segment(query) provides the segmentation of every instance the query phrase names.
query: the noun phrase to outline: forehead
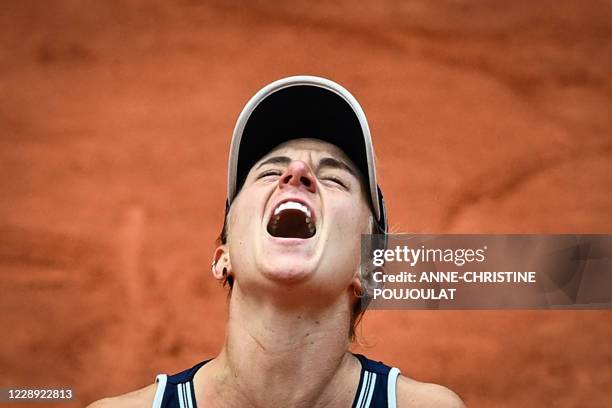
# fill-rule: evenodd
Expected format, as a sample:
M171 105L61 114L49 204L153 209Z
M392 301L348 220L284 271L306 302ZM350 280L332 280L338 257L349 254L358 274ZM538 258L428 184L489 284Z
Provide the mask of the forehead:
M342 161L346 164L358 174L360 173L357 168L350 158L338 147L330 143L318 139L306 138L301 138L288 141L276 147L258 161L258 163L270 157L282 155L293 158L304 153L311 153L311 157L315 160L321 157L331 157Z

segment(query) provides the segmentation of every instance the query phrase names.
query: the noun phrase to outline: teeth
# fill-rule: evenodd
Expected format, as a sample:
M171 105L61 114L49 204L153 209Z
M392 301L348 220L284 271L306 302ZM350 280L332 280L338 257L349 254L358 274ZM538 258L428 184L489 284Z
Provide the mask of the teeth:
M309 229L310 233L313 233L315 229L315 228L312 222L311 218L307 217L305 220L306 223Z
M277 226L279 221L281 217L280 213L284 210L290 209L297 210L301 211L305 216L304 220L307 228L311 235L314 236L316 229L316 227L311 217L311 212L307 207L300 203L293 201L288 201L281 204L275 209L270 221L269 227L269 232L273 234L277 231Z
M274 213L275 216L279 214L280 212L284 210L289 209L299 210L306 214L306 215L309 219L311 217L311 213L309 209L305 206L297 202L293 201L286 201L278 206L275 210Z

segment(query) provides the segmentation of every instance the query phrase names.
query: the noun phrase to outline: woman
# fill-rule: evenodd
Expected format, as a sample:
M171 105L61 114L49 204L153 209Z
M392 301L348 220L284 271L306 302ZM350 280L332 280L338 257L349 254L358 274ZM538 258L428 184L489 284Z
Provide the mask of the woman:
M259 91L245 107L237 122L230 151L228 190L225 223L212 263L213 276L230 287L229 315L225 343L218 356L173 376L159 375L156 383L132 393L94 403L93 407L292 407L463 407L463 403L452 391L437 385L421 383L400 375L399 370L348 352L355 328L367 303L372 277L360 267L361 234L386 233L387 219L381 192L377 184L372 143L365 115L352 95L338 84L319 77L301 76L276 81Z

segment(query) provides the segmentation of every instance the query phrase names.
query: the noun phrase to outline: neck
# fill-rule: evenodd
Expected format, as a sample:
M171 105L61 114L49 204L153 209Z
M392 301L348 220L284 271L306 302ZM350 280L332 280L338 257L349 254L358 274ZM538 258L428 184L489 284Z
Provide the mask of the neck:
M305 407L349 405L352 399L358 379L358 369L355 380L350 375L355 375L357 362L348 352L349 343L348 336L350 322L349 295L340 298L334 303L322 306L316 309L298 308L287 309L278 304L266 301L267 296L254 297L246 295L236 284L231 297L229 311L230 315L224 347L215 362L216 400L224 400L224 406L257 407L280 406Z

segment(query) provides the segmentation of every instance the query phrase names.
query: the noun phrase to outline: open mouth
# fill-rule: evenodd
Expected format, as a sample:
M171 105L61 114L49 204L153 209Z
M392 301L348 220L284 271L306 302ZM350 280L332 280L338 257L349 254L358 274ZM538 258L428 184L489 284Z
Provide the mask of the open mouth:
M296 238L307 239L313 237L316 232L316 227L313 221L311 211L307 206L295 201L284 201L275 208L267 226L267 230L269 234L275 237L286 238Z

